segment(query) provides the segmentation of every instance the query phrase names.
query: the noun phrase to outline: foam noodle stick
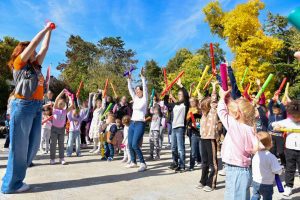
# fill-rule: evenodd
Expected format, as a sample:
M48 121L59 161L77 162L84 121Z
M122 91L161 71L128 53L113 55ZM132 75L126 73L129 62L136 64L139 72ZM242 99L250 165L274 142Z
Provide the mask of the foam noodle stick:
M278 174L275 174L275 180L277 187L277 188L279 192L279 193L283 193L284 191L284 189L282 183Z
M197 127L196 124L195 118L192 112L189 112L190 117L192 121L192 123L195 129Z
M130 75L128 74L132 74L130 73L136 69L132 66L131 66L129 71L125 71L123 75L124 77Z
M243 93L243 96L246 98L251 101L251 98L250 97L248 92L251 84L249 83L248 83ZM249 99L249 98L250 98L250 99Z
M101 120L103 120L110 110L113 104L114 103L110 103L104 112L101 117Z
M42 125L47 122L53 119L55 117L53 115L49 117L48 118L43 120L42 123Z
M220 72L222 83L222 88L225 92L226 91L228 90L227 77L227 65L225 63L221 63L223 64L220 64Z
M215 75L211 75L211 76L208 80L204 87L203 86L203 90L206 90L210 84L214 76Z
M79 85L78 89L76 93L76 97L79 98L80 92L83 87L83 81L81 81Z
M178 76L171 82L161 94L161 96L164 96L172 87L184 73L184 71L180 72Z
M111 87L116 98L118 96L115 90L114 86L112 82L110 82Z
M264 83L260 90L259 91L255 98L257 100L259 100L260 97L267 87L272 79L274 75L272 74L270 74L267 79Z
M294 9L288 16L288 21L300 31L300 7L298 7Z
M216 68L214 58L214 54L213 43L210 43L210 54L211 60L212 70L212 74L215 75L216 75Z
M282 132L295 133L300 133L300 129L295 129L285 128L281 128L278 130Z
M167 87L168 86L168 82L167 77L166 68L163 69L164 78L165 86Z
M197 91L199 91L201 85L203 80L209 69L209 67L207 64L203 72L199 82L195 89L194 93L193 94L195 97L197 95Z
M103 93L103 97L106 97L107 90L108 84L108 79L106 79L105 85Z
M288 81L285 88L285 92L284 95L282 99L282 102L286 102L288 94L289 84L289 83Z
M277 95L279 95L281 92L286 82L287 78L285 77L281 83L280 87L279 88L275 93Z
M246 76L248 72L249 68L247 66L246 68L243 75L240 85L242 87Z
M152 90L150 101L149 107L151 108L153 105L153 101L155 93L154 87Z
M67 95L72 97L72 94L69 90L65 89L64 90Z

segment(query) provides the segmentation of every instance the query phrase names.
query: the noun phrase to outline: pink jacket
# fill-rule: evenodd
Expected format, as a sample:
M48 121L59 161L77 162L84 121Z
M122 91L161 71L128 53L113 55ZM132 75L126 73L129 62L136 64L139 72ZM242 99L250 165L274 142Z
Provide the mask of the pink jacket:
M257 139L254 133L255 131L254 127L251 127L245 124L239 122L229 115L226 104L224 100L220 100L218 104L218 115L223 125L227 131L222 147L221 154L222 152L222 161L228 164L243 167L249 167L251 163L251 154L253 150L254 145L258 143Z

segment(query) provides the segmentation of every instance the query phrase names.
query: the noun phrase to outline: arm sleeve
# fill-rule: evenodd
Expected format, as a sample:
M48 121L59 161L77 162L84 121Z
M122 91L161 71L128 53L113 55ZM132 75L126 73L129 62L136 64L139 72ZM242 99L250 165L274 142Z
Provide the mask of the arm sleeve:
M273 111L272 108L274 104L273 99L270 99L270 101L268 105L269 113L270 116L273 115Z
M142 77L142 81L143 91L143 95L145 98L147 103L148 99L148 90L145 77Z
M112 140L113 140L114 137L117 132L117 126L116 125L112 125L110 129L111 134L109 139Z
M288 118L287 117L287 114L285 106L280 102L279 101L281 110L283 118L284 119Z
M69 121L73 121L72 112L73 111L69 111L67 114L67 119L68 117Z
M135 95L132 87L131 80L129 79L127 80L128 84L128 88L131 98L134 99Z
M184 104L186 104L184 105L188 107L189 105L189 96L188 92L185 87L180 88L182 89L185 100Z
M226 129L227 131L229 127L229 124L236 122L235 121L229 114L228 109L227 111L227 106L224 100L225 99L221 99L218 104L217 110L219 118L221 121L223 125Z
M275 156L272 156L271 159L271 167L272 173L280 175L282 172L282 168L277 159Z
M169 95L165 95L164 99L164 103L168 109L169 111L173 110L173 109L175 105L174 103L169 103L168 98L169 100Z
M211 108L216 109L218 105L217 99L217 95L216 91L213 91L211 98L211 105L210 103L211 107Z
M21 70L26 64L26 62L22 61L20 54L14 61L13 65L15 70Z

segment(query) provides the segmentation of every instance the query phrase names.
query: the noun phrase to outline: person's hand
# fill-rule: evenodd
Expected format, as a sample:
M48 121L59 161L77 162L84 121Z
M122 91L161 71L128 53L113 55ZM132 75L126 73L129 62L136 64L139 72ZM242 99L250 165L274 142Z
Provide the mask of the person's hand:
M50 30L52 30L52 25L50 25L54 22L49 22L45 25L45 29Z
M130 72L127 77L128 80L131 80L131 76L132 77Z
M276 91L273 98L272 98L274 102L277 102L279 98L279 95L277 91Z
M280 129L285 128L277 124L273 125L272 123L273 129L275 131L280 131Z
M141 78L145 78L145 70L146 69L142 68L140 74Z
M179 78L176 83L179 87L182 87L183 86L181 80L181 78Z
M232 91L230 89L226 91L223 90L221 86L219 86L219 93L220 99L224 99L222 100L226 99L226 96Z
M256 82L259 87L261 86L261 82L260 79L256 79Z
M190 86L191 89L193 89L195 85L195 82L192 82Z
M218 83L218 81L214 80L216 81L211 82L212 87L215 88L216 88L216 87Z

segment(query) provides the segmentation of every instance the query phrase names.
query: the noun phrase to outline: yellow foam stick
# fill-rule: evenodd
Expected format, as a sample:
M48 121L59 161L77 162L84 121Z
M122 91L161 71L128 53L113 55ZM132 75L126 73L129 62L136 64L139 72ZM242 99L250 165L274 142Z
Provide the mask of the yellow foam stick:
M209 67L207 64L203 72L199 82L198 85L197 85L195 90L193 94L195 97L197 95L197 91L199 91L201 85L203 80L209 69Z
M286 128L282 128L279 130L283 132L294 133L300 133L300 129Z
M287 82L285 89L284 96L283 94L282 102L286 102L288 94L289 84L289 82Z

